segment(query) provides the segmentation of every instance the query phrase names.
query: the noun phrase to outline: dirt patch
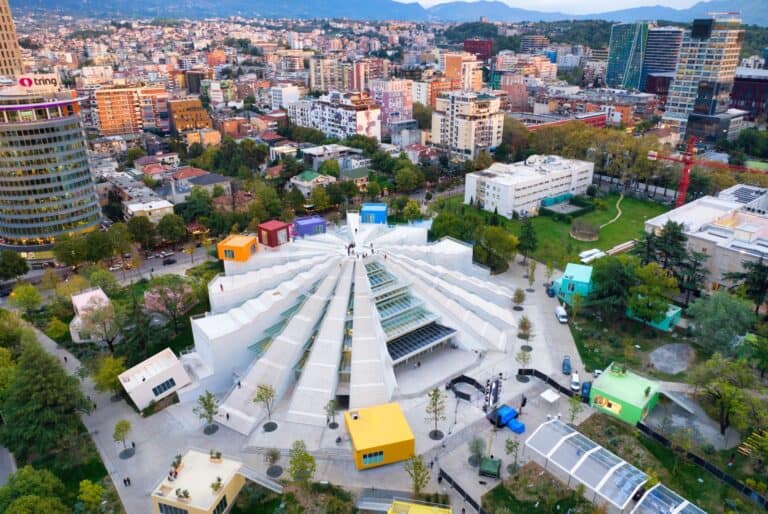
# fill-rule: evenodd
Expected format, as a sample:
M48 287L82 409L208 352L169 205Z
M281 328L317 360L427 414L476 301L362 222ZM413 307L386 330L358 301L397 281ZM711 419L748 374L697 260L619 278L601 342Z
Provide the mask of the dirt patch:
M674 343L661 346L652 351L649 355L650 364L658 371L672 375L688 370L695 361L696 357L696 352L689 344L683 343Z

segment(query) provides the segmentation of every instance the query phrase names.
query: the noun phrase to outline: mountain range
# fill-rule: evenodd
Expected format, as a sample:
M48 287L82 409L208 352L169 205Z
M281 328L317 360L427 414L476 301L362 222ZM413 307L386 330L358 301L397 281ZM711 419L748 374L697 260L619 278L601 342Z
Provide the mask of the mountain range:
M510 6L500 1L484 0L474 2L456 1L425 8L417 3L403 3L391 0L144 0L10 0L12 8L22 10L38 9L71 14L97 16L198 18L215 16L276 17L309 18L344 17L352 19L430 21L476 21L483 15L494 21L551 21L575 19L600 19L621 22L644 20L664 20L686 22L711 12L741 11L745 23L768 26L768 0L720 0L702 1L684 10L658 5L579 15L531 10Z

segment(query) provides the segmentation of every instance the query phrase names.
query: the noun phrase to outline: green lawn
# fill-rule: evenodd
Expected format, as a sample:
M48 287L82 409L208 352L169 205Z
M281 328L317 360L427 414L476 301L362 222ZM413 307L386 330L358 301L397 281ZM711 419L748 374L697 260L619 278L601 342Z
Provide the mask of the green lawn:
M593 248L607 250L617 245L639 237L644 233L644 221L666 212L668 208L657 203L629 198L624 198L621 204L622 216L615 222L600 230L599 240L592 242L580 242L570 237L570 223L556 221L543 215L531 219L537 235L538 247L532 256L538 261L552 264L561 269L568 262L574 261L581 251ZM605 210L596 210L578 218L593 224L600 225L614 218L617 214L616 205L619 195L611 194L602 199L606 206ZM502 218L504 226L517 235L520 233L521 222L517 220L507 220ZM447 208L457 208L463 201L463 197L456 196L446 200ZM491 213L481 211L487 219L491 217Z

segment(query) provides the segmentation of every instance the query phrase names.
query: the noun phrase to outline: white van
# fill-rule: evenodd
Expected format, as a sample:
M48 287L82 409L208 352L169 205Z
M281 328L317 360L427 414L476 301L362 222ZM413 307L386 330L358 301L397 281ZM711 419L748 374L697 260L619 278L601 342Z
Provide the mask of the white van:
M557 305L555 309L555 315L557 319L560 323L567 323L568 321L567 313L565 309L561 306Z

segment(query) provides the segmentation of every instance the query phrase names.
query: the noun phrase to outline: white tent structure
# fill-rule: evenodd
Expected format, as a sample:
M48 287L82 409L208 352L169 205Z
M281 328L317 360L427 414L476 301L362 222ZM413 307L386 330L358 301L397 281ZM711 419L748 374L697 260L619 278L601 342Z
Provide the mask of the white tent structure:
M636 507L632 510L632 514L706 514L705 511L686 500L662 484L657 484L648 490Z
M580 433L570 426L558 420L551 420L539 426L527 440L525 444L540 459L535 459L548 471L570 486L576 481L583 484L587 490L586 496L595 504L606 504L611 512L628 512L629 502L647 480L647 475L641 471Z

